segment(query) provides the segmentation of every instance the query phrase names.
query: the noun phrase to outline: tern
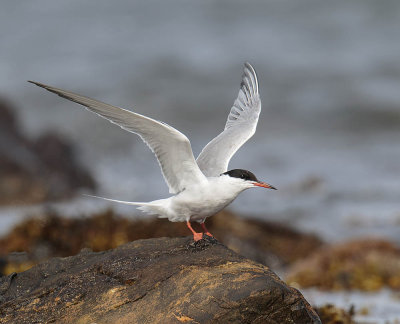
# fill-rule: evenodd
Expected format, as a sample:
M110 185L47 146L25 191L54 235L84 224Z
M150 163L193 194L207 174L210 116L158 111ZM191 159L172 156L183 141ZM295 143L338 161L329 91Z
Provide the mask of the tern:
M124 204L140 206L137 208L149 214L156 215L161 218L167 218L173 222L185 222L192 233L195 241L201 240L204 235L212 236L205 226L206 218L215 214L223 209L228 205L243 191L250 188L259 187L275 189L271 184L259 181L252 172L242 169L228 170L228 165L231 158L240 147L255 133L261 109L261 103L257 78L254 68L249 63L245 63L240 90L227 119L224 130L216 137L207 144L195 160L189 140L184 134L165 123L128 110L107 104L75 93L32 81L28 81L62 97L82 105L87 109L110 121L125 130L139 135L157 157L163 176L168 186L172 197L146 202L136 202L124 201L94 196L93 197ZM197 233L190 224L194 221L201 223L203 233Z

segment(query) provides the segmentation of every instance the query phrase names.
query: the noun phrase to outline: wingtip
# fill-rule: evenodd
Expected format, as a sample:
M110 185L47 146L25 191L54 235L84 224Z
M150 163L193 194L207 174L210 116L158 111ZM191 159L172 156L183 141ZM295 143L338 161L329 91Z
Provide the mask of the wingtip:
M82 193L81 195L84 196L88 197L95 198L103 199L103 197L101 197L89 194Z
M29 80L26 81L30 83L31 83L37 86L44 88L46 87L46 85L35 81Z
M247 61L244 64L244 68L243 72L241 88L243 86L243 82L245 78L249 78L247 79L250 80L250 85L251 85L248 89L253 88L254 92L257 93L258 93L258 83L257 76L255 70L251 64Z
M247 61L244 63L244 67L250 70L254 71L254 69L252 65Z

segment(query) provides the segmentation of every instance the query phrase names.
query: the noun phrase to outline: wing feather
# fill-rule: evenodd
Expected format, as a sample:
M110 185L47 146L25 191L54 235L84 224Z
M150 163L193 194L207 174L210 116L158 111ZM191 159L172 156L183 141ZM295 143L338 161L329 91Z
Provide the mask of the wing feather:
M229 162L231 158L240 147L255 133L261 109L261 102L259 94L257 77L254 69L249 63L245 63L242 80L237 98L234 103L227 120L224 131L207 144L197 158L197 163L202 172L208 177L217 176L227 171Z
M186 136L174 128L164 123L122 108L117 107L68 91L60 89L36 82L28 81L34 84L69 100L85 106L88 110L93 112L126 130L138 134L154 153L157 158L165 180L169 188L170 193L178 193L185 189L188 185L192 185L206 180L196 163L193 154L190 142Z

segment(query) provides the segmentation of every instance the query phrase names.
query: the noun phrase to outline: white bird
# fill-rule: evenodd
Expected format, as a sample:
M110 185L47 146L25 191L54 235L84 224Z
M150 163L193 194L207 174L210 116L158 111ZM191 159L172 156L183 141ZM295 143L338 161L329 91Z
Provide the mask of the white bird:
M195 161L190 142L186 136L174 128L164 123L136 113L67 91L33 81L28 81L34 84L67 99L82 105L93 112L126 130L140 136L157 157L164 178L173 196L149 202L130 202L92 196L114 202L137 206L142 211L168 219L173 222L185 222L193 234L195 242L203 238L203 233L198 233L193 230L190 221L196 221L200 223L206 235L212 236L206 228L204 223L206 218L215 214L227 206L244 190L255 187L277 189L269 184L258 180L252 172L241 169L228 170L229 161L233 155L255 132L261 108L257 77L254 69L249 63L245 63L239 94L230 111L224 130L205 146Z

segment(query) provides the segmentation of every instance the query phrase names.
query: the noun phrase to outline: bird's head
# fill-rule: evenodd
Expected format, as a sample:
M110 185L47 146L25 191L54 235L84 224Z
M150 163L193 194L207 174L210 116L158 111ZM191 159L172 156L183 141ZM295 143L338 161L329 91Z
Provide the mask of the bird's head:
M270 189L277 190L276 188L269 184L264 182L259 181L253 173L249 171L241 169L234 169L221 174L222 175L227 175L232 178L237 179L238 184L242 184L245 188L245 189L253 187L261 187Z

